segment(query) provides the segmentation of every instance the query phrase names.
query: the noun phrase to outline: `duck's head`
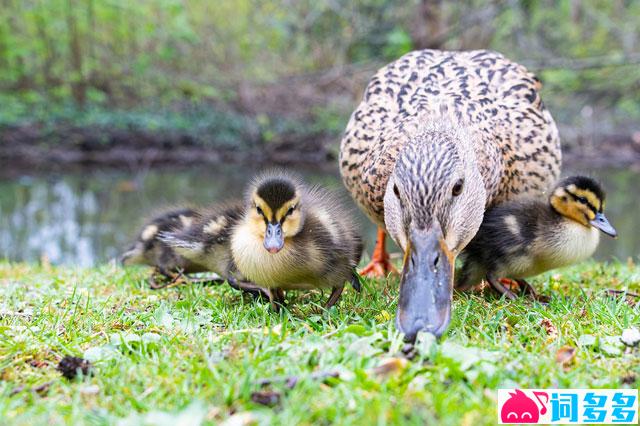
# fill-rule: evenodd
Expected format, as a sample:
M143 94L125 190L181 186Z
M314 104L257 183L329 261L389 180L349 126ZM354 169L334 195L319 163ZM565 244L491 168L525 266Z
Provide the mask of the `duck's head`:
M275 172L270 172L255 179L248 193L248 219L254 234L262 238L264 247L268 252L275 254L282 250L285 244L285 239L293 237L299 233L304 223L304 216L302 206L302 195L303 191L301 181L297 178L286 174Z
M604 214L605 200L605 194L603 189L594 179L584 176L571 176L560 181L554 189L549 198L550 204L554 210L563 216L581 224L588 228L592 226L610 236L616 238L617 233Z
M469 135L445 117L427 125L412 134L399 155L387 185L384 199L385 225L389 233L404 251L404 257L396 322L398 328L409 340L413 340L419 331L424 330L439 336L445 331L450 319L453 284L453 268L457 254L464 248L477 232L482 221L486 202L486 193L483 179L479 171Z

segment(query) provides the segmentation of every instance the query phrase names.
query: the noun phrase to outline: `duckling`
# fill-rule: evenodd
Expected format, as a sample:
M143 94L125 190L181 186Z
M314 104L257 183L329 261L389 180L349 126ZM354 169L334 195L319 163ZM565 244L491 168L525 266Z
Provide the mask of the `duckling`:
M591 256L598 247L600 232L615 238L617 233L604 214L605 194L601 186L593 179L583 176L571 176L557 183L548 199L525 199L506 202L487 211L479 231L461 254L463 266L456 283L458 289L465 290L486 278L493 288L513 300L517 296L500 282L497 278L512 278L528 292L535 297L534 289L523 279L550 270L579 262Z
M257 284L268 289L270 302L275 311L284 301L284 290L295 289L332 288L332 292L326 304L326 308L333 306L340 298L345 282L349 281L356 290L361 290L355 268L360 260L362 248L361 238L357 233L350 215L340 204L334 195L318 187L307 187L299 177L279 171L271 171L256 177L248 188L245 205L245 213L233 231L231 238L231 251L236 265L241 274Z
M230 244L231 231L241 218L244 208L243 203L239 201L230 201L204 208L194 216L190 226L161 232L159 238L162 242L172 249L176 254L192 264L196 265L204 271L214 272L227 280L232 287L249 292L255 295L262 293L266 296L266 292L258 287L246 282L237 272L231 255Z
M198 214L196 210L191 208L180 208L162 212L148 220L142 228L135 243L125 252L120 256L120 263L124 265L142 264L155 267L156 271L151 279L151 286L155 288L160 286L155 282L155 275L158 274L172 280L180 273L189 273L204 272L203 268L180 255L170 246L160 239L160 235L164 232L177 229L188 228Z

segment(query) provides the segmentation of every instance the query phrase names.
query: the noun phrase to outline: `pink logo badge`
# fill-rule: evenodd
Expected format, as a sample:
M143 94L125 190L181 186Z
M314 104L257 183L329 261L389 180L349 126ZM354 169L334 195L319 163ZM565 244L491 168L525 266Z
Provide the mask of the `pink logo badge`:
M503 404L501 412L501 421L504 423L537 423L539 419L540 415L544 415L547 411L546 405L549 399L547 392L533 392L535 397L540 405L540 409L534 400L525 395L521 390L516 389L515 393L509 392L510 398ZM541 397L544 397L545 401L541 402Z

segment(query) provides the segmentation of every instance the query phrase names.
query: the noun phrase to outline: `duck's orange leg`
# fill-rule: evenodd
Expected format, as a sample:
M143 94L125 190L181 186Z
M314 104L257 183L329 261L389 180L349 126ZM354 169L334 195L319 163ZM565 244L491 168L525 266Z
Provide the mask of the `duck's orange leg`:
M390 261L385 247L386 241L386 234L385 230L379 227L377 233L377 239L376 244L370 263L363 268L360 272L361 276L376 277L385 277L390 273L398 273L398 271Z

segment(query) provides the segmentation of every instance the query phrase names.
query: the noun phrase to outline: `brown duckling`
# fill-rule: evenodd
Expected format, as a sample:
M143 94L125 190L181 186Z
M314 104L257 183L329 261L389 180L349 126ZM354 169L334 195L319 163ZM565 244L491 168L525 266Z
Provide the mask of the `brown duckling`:
M169 245L164 242L159 236L164 232L188 228L193 222L198 213L193 208L178 208L163 212L153 217L144 224L136 240L127 251L122 254L120 258L121 264L126 265L141 264L156 267L156 272L151 280L152 287L159 287L155 280L156 274L172 280L180 273L190 273L203 272L205 269L180 255Z
M340 298L345 282L351 282L354 288L359 291L360 285L355 269L360 260L362 248L361 238L356 232L353 219L332 193L318 187L309 187L297 176L278 171L271 171L256 177L247 190L244 214L234 229L231 238L231 251L239 272L256 284L269 290L269 298L275 310L284 302L284 290L295 289L318 289L331 288L332 292L326 304L327 308L333 306Z
M591 256L597 248L601 231L614 238L618 235L604 215L605 193L601 186L593 179L583 176L571 176L557 183L548 200L534 199L515 200L501 204L487 211L479 231L461 254L463 265L455 286L461 290L468 289L486 279L493 288L512 299L517 296L500 282L500 278L514 279L526 291L535 296L535 292L524 279L550 270L579 262Z

